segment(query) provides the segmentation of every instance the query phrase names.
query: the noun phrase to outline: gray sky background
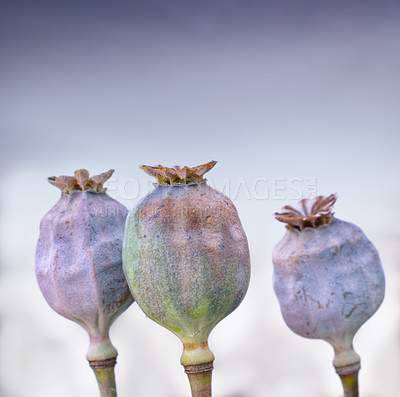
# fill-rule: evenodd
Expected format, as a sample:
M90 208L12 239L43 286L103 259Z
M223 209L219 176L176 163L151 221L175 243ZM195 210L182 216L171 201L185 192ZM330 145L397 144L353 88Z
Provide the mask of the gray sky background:
M40 219L57 201L59 193L44 180L49 175L72 174L75 169L86 168L93 174L116 168L113 180L109 183L110 193L130 208L148 191L148 178L137 166L141 164L194 165L213 160L220 161L208 178L234 200L249 238L252 260L252 280L248 294L239 309L215 328L210 344L217 357L214 384L215 397L338 397L342 390L331 363L333 355L327 343L302 339L286 328L271 286L271 251L285 230L271 215L283 205L296 201L287 187L288 178L313 179L317 194L339 193L335 215L359 225L378 248L387 276L387 296L381 309L358 333L355 346L362 359L361 390L364 397L393 397L400 392L399 304L400 266L399 240L400 164L400 3L396 1L182 1L165 1L2 1L0 16L0 163L1 167L0 224L1 271L0 288L0 393L1 397L98 396L95 381L84 358L88 344L83 330L51 311L40 294L34 276L34 253ZM120 397L136 396L184 397L190 390L179 363L181 348L176 337L145 318L135 304L113 325L112 338L120 353L117 374ZM279 196L273 194L277 178L284 187Z

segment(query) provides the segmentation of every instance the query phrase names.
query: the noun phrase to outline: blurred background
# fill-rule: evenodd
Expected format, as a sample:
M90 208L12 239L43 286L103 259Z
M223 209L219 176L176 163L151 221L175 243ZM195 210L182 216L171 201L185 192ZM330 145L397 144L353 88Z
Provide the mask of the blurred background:
M336 217L358 224L379 250L387 281L386 299L377 313L361 328L355 339L355 349L361 355L360 389L362 397L392 397L400 394L400 209L400 103L400 3L396 1L264 1L248 0L48 1L2 1L0 16L0 129L1 133L0 258L0 397L98 397L97 383L85 358L88 342L87 332L49 309L37 286L34 273L34 255L41 217L57 202L60 192L45 181L51 175L72 175L75 169L87 168L93 175L115 167L115 174L108 184L110 194L130 208L153 187L149 177L138 168L138 164L195 165L212 160L220 161L207 177L212 185L231 197L237 207L249 240L252 262L252 277L249 290L241 306L213 330L209 343L216 357L213 383L214 397L339 397L343 390L332 365L333 351L326 342L302 339L285 326L272 287L272 249L282 237L286 228L271 216L285 204L293 204L301 198L337 192L339 198L335 208ZM181 343L173 334L149 320L134 303L112 326L111 337L119 352L116 373L119 397L188 397L189 385L180 363Z

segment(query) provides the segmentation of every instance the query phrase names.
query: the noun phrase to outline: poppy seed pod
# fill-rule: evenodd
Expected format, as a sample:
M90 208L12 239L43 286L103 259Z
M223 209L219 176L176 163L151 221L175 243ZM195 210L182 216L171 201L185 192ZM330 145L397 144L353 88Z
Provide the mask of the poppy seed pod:
M62 192L59 201L43 218L40 225L40 234L36 250L36 275L39 286L47 302L56 312L80 325L89 333L90 343L87 358L98 380L101 396L108 397L116 396L114 374L117 352L109 338L109 330L113 322L133 301L123 273L121 252L124 226L128 210L121 204L107 195L103 183L112 175L113 170L90 178L87 170L77 170L74 177L64 176L47 178L50 183L60 188Z
M156 188L134 207L127 218L123 248L123 261L124 271L135 299L146 315L178 336L184 344L181 362L188 374L193 397L211 397L211 372L213 368L214 356L208 346L208 337L214 326L241 304L248 287L250 274L250 263L248 243L235 207L228 197L207 185L203 175L213 167L216 161L192 168L174 168L141 166L144 171L157 178Z
M380 306L384 298L385 282L383 271L377 250L358 227L352 224L333 217L332 207L336 200L335 194L328 197L319 196L314 199L302 199L296 207L284 206L281 213L275 213L276 219L287 224L287 231L283 238L273 250L274 277L274 289L279 301L282 314L287 326L300 336L325 340L331 344L335 353L333 364L342 381L345 397L358 397L358 372L360 368L360 358L353 348L353 337L363 323L367 321Z

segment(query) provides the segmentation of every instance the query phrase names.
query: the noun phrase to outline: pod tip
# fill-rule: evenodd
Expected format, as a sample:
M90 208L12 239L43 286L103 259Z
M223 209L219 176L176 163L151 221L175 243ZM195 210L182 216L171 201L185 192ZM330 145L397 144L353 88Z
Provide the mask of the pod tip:
M169 168L171 167L165 167L161 165L152 166L142 165L139 167L149 175L157 179L157 183L162 184L166 184L170 185L177 184L183 184L198 183L204 179L204 174L211 170L215 165L218 161L210 161L210 162L198 166L192 167L183 166L185 167L176 166Z
M48 182L53 185L57 187L64 193L69 194L75 191L83 191L88 190L93 191L98 193L106 191L103 185L112 175L114 173L114 169L110 169L109 171L90 177L89 176L89 172L85 169L79 169L74 172L74 176L70 176L62 175L57 177L55 176L48 177Z
M275 217L278 221L286 223L288 228L295 228L301 230L307 227L316 228L324 224L326 224L332 221L334 213L332 211L337 198L337 194L332 194L326 197L321 195L311 199L306 198L299 201L297 205L293 206L285 205L280 212L273 213Z

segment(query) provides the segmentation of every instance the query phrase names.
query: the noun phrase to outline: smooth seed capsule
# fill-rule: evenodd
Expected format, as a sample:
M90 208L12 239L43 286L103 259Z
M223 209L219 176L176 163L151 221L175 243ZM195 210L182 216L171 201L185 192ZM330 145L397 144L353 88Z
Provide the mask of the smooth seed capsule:
M342 381L346 397L358 397L358 372L360 368L360 358L353 348L353 337L364 322L370 318L380 306L384 298L385 282L383 271L377 250L358 227L351 223L340 220L333 216L332 207L336 200L336 195L327 197L319 196L314 199L302 199L296 207L284 206L281 213L274 214L277 219L287 224L287 231L283 238L276 246L273 252L274 276L274 289L280 304L282 315L288 327L301 336L308 338L324 339L333 346L335 354L333 364Z

